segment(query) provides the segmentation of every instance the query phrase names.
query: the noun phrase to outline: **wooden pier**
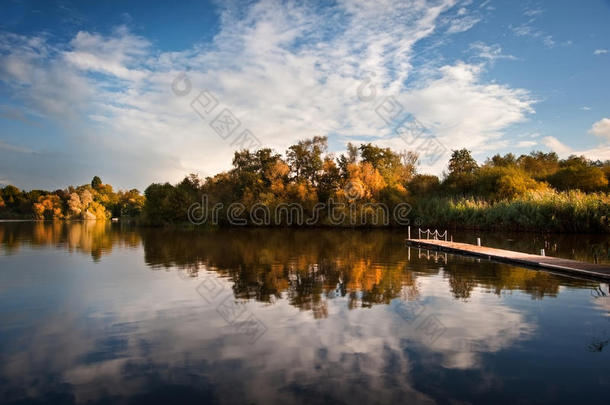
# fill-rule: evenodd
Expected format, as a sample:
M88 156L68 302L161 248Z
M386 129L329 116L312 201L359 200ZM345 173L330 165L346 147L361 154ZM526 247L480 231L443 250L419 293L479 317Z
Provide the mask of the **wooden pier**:
M610 280L610 265L604 265L578 261L554 257L530 254L468 244L442 240L428 239L406 239L407 245L430 250L435 250L478 257L527 267L546 270L550 272L581 276L587 278L606 281Z

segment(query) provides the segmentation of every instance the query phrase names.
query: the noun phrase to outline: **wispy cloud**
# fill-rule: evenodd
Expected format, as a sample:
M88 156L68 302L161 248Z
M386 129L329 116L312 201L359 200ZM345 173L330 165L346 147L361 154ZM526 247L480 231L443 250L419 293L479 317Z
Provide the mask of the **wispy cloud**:
M476 24L482 19L474 16L467 16L462 18L458 18L451 21L449 28L447 30L447 34L453 34L467 31L471 29Z
M34 153L34 151L28 148L26 148L9 144L2 141L0 141L0 149L6 150L10 152L14 152L21 153L29 154Z
M594 55L598 55L607 54L609 51L606 49L596 49L593 53Z
M551 48L555 46L556 42L552 35L548 34L536 27L536 22L539 16L545 13L544 9L537 7L532 7L526 9L522 14L527 17L527 21L521 24L515 26L511 24L509 27L514 34L519 37L529 37L535 39L540 40L544 46ZM572 41L568 40L562 43L562 46L568 46L572 45Z
M88 72L95 72L107 74L121 79L132 80L138 80L146 77L146 72L140 70L136 67L142 64L142 59L148 55L147 48L151 45L145 39L132 35L125 26L118 28L112 37L104 37L100 35L81 31L76 36L70 43L71 50L63 53L64 58L78 69Z
M515 35L521 37L528 37L540 40L545 46L550 48L555 46L556 43L552 35L547 35L542 31L534 27L531 22L530 22L516 26L510 26L510 28ZM571 42L566 42L565 45L567 46L571 45Z
M543 14L545 11L544 9L540 8L528 8L530 9L526 9L523 14L526 16L531 17L535 17L535 16Z
M481 41L477 41L477 42L470 44L469 49L476 53L478 57L491 61L494 61L500 59L516 60L517 59L514 55L504 54L503 55L501 45L497 44L488 45Z
M478 22L478 18L455 9L453 0L436 1L432 5L420 0L407 2L397 1L383 7L371 2L341 2L336 5L314 9L283 2L264 1L237 8L229 3L221 9L220 29L212 42L173 52L160 52L148 41L121 26L107 35L82 30L66 43L52 43L44 36L0 35L0 78L21 103L65 128L73 152L92 165L104 163L103 155L122 160L121 166L105 168L126 183L148 184L152 181L174 180L191 171L209 175L229 166L235 148L218 137L190 107L190 102L202 88L210 90L268 147L281 151L296 140L320 134L328 134L342 140L375 139L393 144L400 149L409 148L374 113L375 105L360 102L354 94L365 76L373 76L378 93L377 104L390 94L399 100L426 125L435 130L442 142L449 147L483 148L492 139L502 139L505 130L534 112L535 100L528 91L484 80L486 63L438 62L419 72L414 60L415 46L422 40L440 32L455 33L468 29ZM173 79L182 71L187 71L194 90L188 97L176 97L170 90ZM472 50L486 61L514 57L502 54L500 46L477 43ZM422 79L408 88L404 82L416 71ZM57 162L59 170L72 164ZM440 173L442 166L430 168Z
M521 148L527 148L535 146L538 144L536 141L519 141L516 145L516 147Z

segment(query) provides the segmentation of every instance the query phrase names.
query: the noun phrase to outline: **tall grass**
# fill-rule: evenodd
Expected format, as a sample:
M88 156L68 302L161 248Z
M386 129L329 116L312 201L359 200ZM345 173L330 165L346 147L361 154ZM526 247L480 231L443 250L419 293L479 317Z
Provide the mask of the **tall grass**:
M528 231L569 232L610 232L610 195L605 193L585 193L578 191L557 192L552 190L534 191L513 199L490 202L474 198L447 198L437 197L418 200L415 205L415 214L421 217L430 226L454 228L522 230Z

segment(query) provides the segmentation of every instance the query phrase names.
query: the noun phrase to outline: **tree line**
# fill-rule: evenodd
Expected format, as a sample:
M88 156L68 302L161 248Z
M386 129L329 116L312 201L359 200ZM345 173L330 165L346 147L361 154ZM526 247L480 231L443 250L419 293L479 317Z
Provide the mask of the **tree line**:
M147 187L143 196L136 190L115 192L97 177L89 184L51 192L36 190L24 192L11 185L0 189L0 217L29 217L37 219L101 219L124 216L138 217L141 224L158 225L184 224L188 222L189 208L207 198L210 205L220 207L217 213L221 225L226 223L225 211L234 203L240 203L247 211L257 205L273 208L283 204L298 204L307 216L315 211L317 204L332 201L341 206L348 216L358 215L364 218L372 203L382 204L390 210L406 202L413 206L412 217L419 217L425 225L490 228L507 226L513 229L545 229L563 231L608 231L610 162L592 161L580 155L560 160L556 153L536 151L518 156L510 153L504 155L496 154L479 165L468 149L453 150L443 176L418 173L418 154L411 151L396 151L369 143L348 144L346 152L337 156L328 152L327 137L318 136L298 142L287 149L283 155L269 148L235 151L231 169L203 179L192 173L176 184L154 183ZM329 225L324 213L317 224ZM580 220L576 227L569 223Z
M266 147L255 151L243 150L234 153L232 169L204 179L191 174L177 184L153 184L145 190L146 202L142 216L150 224L167 224L184 222L188 215L188 209L206 196L211 204L221 206L220 223L224 218L222 210L237 202L248 210L258 204L273 208L286 203L296 204L304 208L306 216L314 211L316 204L330 200L343 205L348 215L360 215L374 203L380 203L392 210L397 204L407 202L413 206L412 218L418 217L427 225L458 227L462 226L486 228L507 227L513 229L569 231L608 231L610 162L592 161L577 155L560 160L556 153L535 151L518 157L510 153L492 156L479 166L468 149L453 150L446 170L441 177L418 173L418 155L411 151L395 151L368 143L358 145L348 144L346 153L335 156L327 152L327 137L314 137L290 146L283 156ZM323 218L317 223L328 226L329 222ZM578 225L570 225L571 221L582 220Z
M38 190L24 191L12 185L0 188L0 218L7 219L68 220L104 220L114 217L121 217L138 218L144 206L145 200L144 196L136 189L115 192L110 184L103 184L99 177L95 176L90 183L75 187L70 185L67 189L51 191Z

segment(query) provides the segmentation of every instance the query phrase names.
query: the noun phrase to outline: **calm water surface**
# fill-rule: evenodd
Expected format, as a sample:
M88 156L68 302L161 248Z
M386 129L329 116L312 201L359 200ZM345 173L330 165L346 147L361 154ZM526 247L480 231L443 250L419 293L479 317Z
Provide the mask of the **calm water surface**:
M237 229L203 232L132 228L100 223L0 223L0 402L20 404L173 403L312 403L379 404L390 403L608 403L610 394L610 301L608 285L468 258L404 248L405 232L391 231ZM553 236L482 234L484 244L536 252L540 247L557 256L608 261L608 238L599 236ZM456 240L472 238L474 234L456 234Z

